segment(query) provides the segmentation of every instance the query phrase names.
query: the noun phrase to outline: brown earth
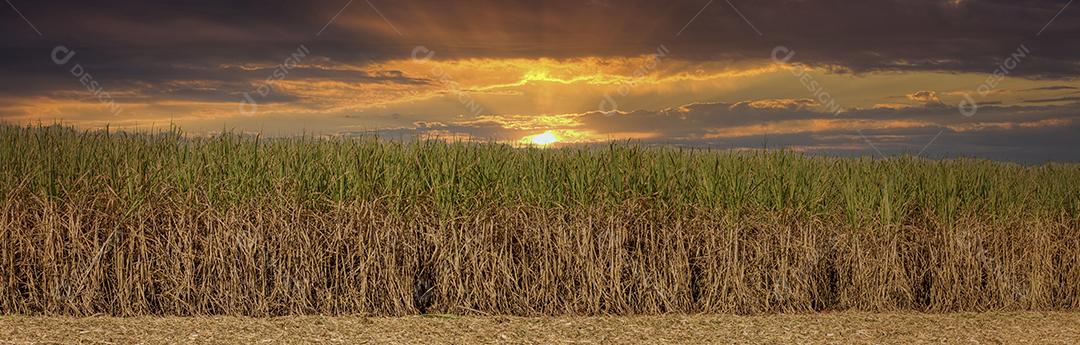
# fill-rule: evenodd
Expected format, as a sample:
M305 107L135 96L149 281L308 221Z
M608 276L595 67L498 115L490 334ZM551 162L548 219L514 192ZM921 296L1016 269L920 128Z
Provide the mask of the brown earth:
M230 317L88 317L0 316L0 344L60 343L65 344L168 344L181 343L230 344L405 343L409 344L474 343L544 344L551 343L596 344L624 343L675 344L700 343L894 343L898 344L927 343L998 344L1034 343L1080 344L1080 313L1046 312L1008 312L939 314L842 312L838 313L788 314L753 316L716 315L624 316L612 317L461 317L452 315L395 317L329 317L307 316L264 318Z

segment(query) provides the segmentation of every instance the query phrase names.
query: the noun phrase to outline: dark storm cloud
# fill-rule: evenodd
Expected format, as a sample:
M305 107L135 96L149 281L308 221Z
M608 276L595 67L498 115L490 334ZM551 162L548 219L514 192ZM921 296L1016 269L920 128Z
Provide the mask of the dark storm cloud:
M665 109L657 111L640 110L622 114L613 114L596 111L584 114L577 118L585 128L598 129L608 133L635 132L646 130L659 133L662 137L674 139L699 139L711 129L724 128L757 124L765 124L778 121L830 118L832 114L825 114L813 111L799 105L805 105L807 100L783 100L779 107L767 107L763 105L753 106L754 102L692 104L676 108Z
M990 72L1022 43L1031 51L1031 58L1022 62L1013 75L1041 78L1072 78L1080 74L1080 45L1074 44L1080 33L1080 9L1066 9L1041 35L1036 36L1068 0L880 0L876 1L804 0L732 1L764 35L760 36L727 5L718 1L702 9L708 1L494 1L373 1L390 24L364 2L353 2L319 37L315 36L348 1L68 1L36 2L16 0L12 1L43 34L41 38L12 11L6 9L0 68L4 75L43 88L56 83L37 80L59 72L47 56L58 43L78 51L78 60L108 80L182 78L190 71L180 67L248 63L278 63L301 44L309 45L313 55L353 64L407 58L415 45L424 45L437 52L436 58L489 57L526 57L633 56L651 53L659 43L670 47L674 57L695 60L738 59L768 59L775 45L785 45L796 52L795 62L831 66L835 71L864 72L883 70L914 71ZM213 74L187 77L214 78ZM10 85L0 91L12 92Z
M1004 125L1054 120L1071 121L1080 119L1080 103L1061 106L1009 106L982 104L974 116L968 117L961 114L956 107L945 106L940 103L928 103L924 105L897 109L889 108L849 109L836 115L807 107L761 107L747 106L746 103L768 104L767 100L754 102L694 104L656 111L642 110L615 115L599 112L581 114L577 119L585 128L600 129L605 132L631 132L645 129L656 132L666 138L700 138L711 130L754 125L763 125L798 120L874 121L884 123L900 121L914 121L932 123L937 126L992 125Z
M1069 90L1073 90L1077 89L1076 87L1060 85L1054 85L1056 86L1051 86L1032 88L1020 90L1018 91L1052 91Z
M893 121L904 120L929 121L944 125L959 125L979 122L991 123L1031 122L1059 118L1075 118L1080 117L1080 105L1051 106L1017 105L1004 105L992 103L981 103L976 113L969 117L960 115L959 111L956 107L937 104L929 104L924 106L895 109L889 108L854 109L840 114L840 118L853 119L891 120Z
M236 87L220 90L226 95L250 89L249 85L271 76L273 68L240 69L238 65L274 66L282 63L302 45L311 49L304 64L348 62L361 64L382 59L370 39L342 44L321 40L315 35L341 8L344 2L228 1L107 1L87 2L77 1L31 2L14 0L13 4L42 32L41 37L9 7L3 15L8 16L1 24L5 36L0 46L5 52L0 59L0 71L6 78L0 85L0 96L46 95L55 90L70 90L79 86L69 71L76 64L80 65L108 90L140 90L147 87L160 88L162 83L181 81L208 81ZM298 68L290 71L290 79L329 79L350 83L425 83L393 71L366 72L328 68ZM63 46L62 58L69 49L75 54L65 65L54 63L54 48ZM208 95L202 99L213 100L219 96ZM150 91L147 95L163 93Z
M1048 103L1055 102L1076 101L1080 101L1080 96L1069 96L1067 97L1047 98L1039 99L1035 99L1025 100L1022 102L1029 103Z
M554 57L636 55L651 53L659 43L669 47L674 58L698 60L767 59L778 44L796 51L794 61L830 67L839 72L904 71L941 71L990 73L1022 44L1032 53L1012 75L1040 78L1075 77L1080 71L1080 47L1072 43L1080 32L1080 10L1067 9L1049 26L1045 26L1066 5L1066 0L1019 1L1007 0L884 0L868 1L822 0L818 1L796 0L733 1L753 27L723 2L693 1L640 1L598 2L578 1L474 1L470 2L420 1L385 3L382 11L397 24L405 38L388 31L381 37L418 42L437 50L444 57L503 56L545 56ZM352 31L341 34L358 39L370 38L363 33ZM691 21L700 10L702 15Z
M1080 137L1072 135L1080 130L1080 125L1075 123L1067 126L1032 127L1008 129L995 128L973 131L959 131L933 126L913 128L853 131L843 130L815 133L801 133L754 136L717 140L707 147L754 148L798 148L815 154L872 156L905 154L931 158L981 158L1025 163L1062 162L1080 162L1080 153L1073 148L1080 146Z
M236 102L241 92L249 92L275 72L275 68L251 68L207 66L169 66L157 64L128 65L108 63L100 64L84 64L79 62L83 69L95 77L106 90L115 93L123 91L138 94L137 98L117 98L117 101L180 100L193 100L217 102ZM49 61L50 65L33 67L10 73L0 85L0 95L13 96L37 96L80 89L79 81L70 73L74 65L56 66ZM297 81L306 80L330 80L347 83L386 83L412 85L430 84L430 80L408 77L397 71L370 72L327 68L297 67L288 71L287 80ZM295 97L277 97L278 101L299 100ZM206 84L197 88L191 85Z

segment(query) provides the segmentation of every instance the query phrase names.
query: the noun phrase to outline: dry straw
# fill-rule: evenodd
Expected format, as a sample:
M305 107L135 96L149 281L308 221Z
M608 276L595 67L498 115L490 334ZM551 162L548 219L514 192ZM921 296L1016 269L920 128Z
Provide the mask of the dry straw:
M186 138L177 131L154 134L79 132L69 128L1 126L0 135L0 312L25 314L202 315L369 314L464 313L512 315L801 312L820 310L922 310L1080 310L1080 165L1025 166L976 160L868 159L809 157L789 152L720 152L614 144L599 147L554 149L516 148L501 144L301 138L271 140L228 134L207 138Z

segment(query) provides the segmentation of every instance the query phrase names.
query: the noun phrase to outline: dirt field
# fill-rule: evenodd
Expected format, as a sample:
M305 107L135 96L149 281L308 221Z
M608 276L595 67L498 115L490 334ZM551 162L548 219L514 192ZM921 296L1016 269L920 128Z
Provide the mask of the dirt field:
M582 344L635 343L895 343L945 343L988 344L1047 343L1070 344L1080 342L1080 313L1037 313L880 314L847 312L799 315L745 316L715 315L702 316L568 317L531 318L497 317L418 316L395 318L337 317L238 318L234 317L158 318L148 317L128 318L94 317L87 318L0 316L0 344L62 343L67 344L162 344L185 343L236 344L359 343L573 343Z

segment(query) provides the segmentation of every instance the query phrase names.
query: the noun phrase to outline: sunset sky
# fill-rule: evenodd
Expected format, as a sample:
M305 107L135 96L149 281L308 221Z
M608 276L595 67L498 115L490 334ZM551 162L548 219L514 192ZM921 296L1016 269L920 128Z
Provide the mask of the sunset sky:
M867 1L813 0L561 1L420 1L398 0L264 1L50 1L8 0L3 9L3 54L0 60L0 121L19 124L62 123L84 128L167 128L174 123L190 134L210 134L226 130L276 136L304 134L333 135L437 136L553 146L631 139L641 143L729 149L784 148L812 153L871 156L905 153L936 157L971 156L1027 162L1080 160L1080 11L1070 0L923 0Z

